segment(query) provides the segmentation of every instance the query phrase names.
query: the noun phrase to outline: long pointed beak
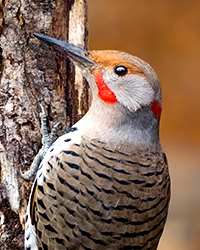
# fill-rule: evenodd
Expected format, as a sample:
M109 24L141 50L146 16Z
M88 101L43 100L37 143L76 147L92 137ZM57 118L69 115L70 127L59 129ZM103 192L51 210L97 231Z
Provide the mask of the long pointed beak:
M40 40L49 46L54 48L54 49L63 53L67 55L81 66L88 67L96 66L98 65L89 58L90 54L89 52L71 43L66 42L58 39L47 36L34 33L33 35Z

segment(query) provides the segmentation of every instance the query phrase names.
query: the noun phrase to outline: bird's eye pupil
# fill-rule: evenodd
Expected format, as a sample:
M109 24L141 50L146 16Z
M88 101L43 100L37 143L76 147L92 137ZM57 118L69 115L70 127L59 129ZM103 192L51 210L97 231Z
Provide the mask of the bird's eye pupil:
M124 76L128 73L128 69L124 66L122 65L118 65L120 66L116 66L114 69L115 74L117 74L119 76Z

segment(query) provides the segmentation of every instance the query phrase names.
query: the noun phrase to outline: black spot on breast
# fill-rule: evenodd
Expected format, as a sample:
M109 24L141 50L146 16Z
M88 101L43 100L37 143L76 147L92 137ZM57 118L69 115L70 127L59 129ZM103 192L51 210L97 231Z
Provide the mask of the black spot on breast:
M68 142L72 140L69 138L67 139L65 139L64 142Z

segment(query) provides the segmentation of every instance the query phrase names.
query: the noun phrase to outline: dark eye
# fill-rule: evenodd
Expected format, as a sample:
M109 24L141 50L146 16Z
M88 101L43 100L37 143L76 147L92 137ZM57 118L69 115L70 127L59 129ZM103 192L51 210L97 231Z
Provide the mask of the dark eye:
M124 76L128 73L128 69L124 66L122 65L118 65L120 66L116 66L114 69L115 74L117 74L119 76Z

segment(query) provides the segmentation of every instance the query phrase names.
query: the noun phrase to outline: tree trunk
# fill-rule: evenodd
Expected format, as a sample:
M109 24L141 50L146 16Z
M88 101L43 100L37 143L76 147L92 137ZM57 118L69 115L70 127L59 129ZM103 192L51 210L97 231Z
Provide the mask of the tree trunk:
M33 37L34 32L51 36L60 39L72 42L82 47L87 48L88 37L87 22L87 8L85 0L53 0L49 1L43 0L0 0L0 11L1 59L0 75L1 79L0 96L0 169L1 173L0 194L0 249L23 249L24 245L23 232L23 227L25 220L26 208L32 182L34 178L30 181L26 181L19 177L19 172L20 168L24 171L28 170L34 157L41 147L40 121L38 101L42 104L46 112L49 131L55 123L61 122L61 127L59 135L79 119L79 115L85 113L88 108L88 93L87 82L83 78L80 70L74 66L70 60L62 58Z

